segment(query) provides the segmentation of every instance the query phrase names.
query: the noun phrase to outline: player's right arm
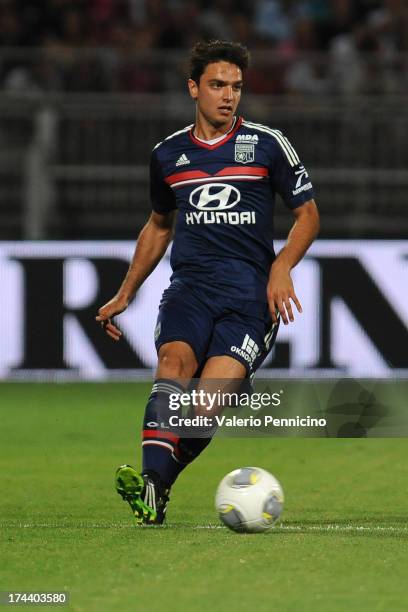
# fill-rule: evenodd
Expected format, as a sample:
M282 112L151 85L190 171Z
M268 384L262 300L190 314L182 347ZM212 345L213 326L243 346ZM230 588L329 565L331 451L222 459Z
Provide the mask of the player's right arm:
M132 260L127 273L116 295L99 309L96 321L100 322L109 336L116 341L120 340L121 332L112 322L112 318L125 310L146 278L150 275L165 253L173 234L175 211L173 210L167 213L161 214L153 211L148 221L140 233Z
M127 273L117 293L112 299L99 309L96 319L104 328L107 334L116 341L120 340L121 332L112 322L112 318L125 310L146 278L150 275L163 256L172 238L176 208L174 193L166 182L158 154L160 143L153 150L150 161L150 197L153 211L148 221L140 233L132 260Z

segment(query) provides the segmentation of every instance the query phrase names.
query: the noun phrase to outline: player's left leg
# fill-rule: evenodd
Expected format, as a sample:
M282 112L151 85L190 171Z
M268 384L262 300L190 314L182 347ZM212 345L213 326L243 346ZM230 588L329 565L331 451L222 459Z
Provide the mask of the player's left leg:
M247 374L247 369L243 363L230 355L212 356L208 358L204 367L200 378L203 381L207 379L228 380L237 380L245 378Z
M230 312L228 316L224 317L215 325L211 341L207 353L208 357L200 378L197 389L202 389L207 392L216 391L234 393L250 390L252 378L272 348L276 338L279 324L272 324L267 304L263 306L258 305L254 317L251 311L251 307L246 303L237 306L242 312ZM181 463L178 470L179 473L190 463L196 459L210 443L215 432L214 427L206 436L206 429L197 436L193 430L186 436L180 437L177 447L178 457ZM196 409L195 414L211 416L211 411L207 410L208 406L203 405Z
M246 376L246 368L239 361L229 356L223 355L211 357L205 363L195 389L198 395L201 391L208 393L238 392L240 388L240 383ZM200 428L195 427L183 432L180 436L173 455L173 482L184 469L201 454L210 443L216 428L213 426ZM216 409L209 410L209 406L205 402L190 408L189 415L192 417L196 416L213 417L216 413Z

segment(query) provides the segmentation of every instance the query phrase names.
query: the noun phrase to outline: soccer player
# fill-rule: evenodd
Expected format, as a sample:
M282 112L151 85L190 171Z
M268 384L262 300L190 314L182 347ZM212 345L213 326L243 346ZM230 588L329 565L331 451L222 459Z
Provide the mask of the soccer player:
M170 286L165 290L160 304L155 334L158 362L154 385L146 407L142 437L143 465L141 474L126 464L116 472L116 490L130 505L138 524L161 524L164 519L171 486L184 467L193 461L210 442L211 437L181 437L177 432L159 427L158 421L172 394L184 392L185 388L181 382L200 376L202 381L210 379L244 380L251 377L272 348L281 318L285 325L294 320L292 302L301 313L301 305L296 295L290 273L303 256L318 233L319 217L308 175L292 145L280 131L244 119L236 115L243 87L243 76L249 60L248 49L234 42L213 41L197 43L191 52L188 88L196 108L195 123L169 136L153 148L150 167L152 214L140 234L130 267L116 295L100 309L96 319L112 339L118 341L122 334L111 319L125 310L139 288L163 256L174 234L171 262L173 272ZM277 192L294 214L294 222L284 247L276 257L273 245L273 212Z

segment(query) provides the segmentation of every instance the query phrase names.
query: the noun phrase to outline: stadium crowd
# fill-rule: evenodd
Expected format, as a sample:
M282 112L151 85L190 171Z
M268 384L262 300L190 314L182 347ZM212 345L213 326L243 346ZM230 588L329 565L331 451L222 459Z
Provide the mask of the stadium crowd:
M263 94L374 94L407 92L408 86L408 3L401 0L203 0L2 0L0 15L0 88L9 91L135 92L146 93L179 88L183 84L185 50L200 38L220 38L240 41L251 49L256 60L246 79L249 92ZM162 69L164 65L171 66L172 73Z

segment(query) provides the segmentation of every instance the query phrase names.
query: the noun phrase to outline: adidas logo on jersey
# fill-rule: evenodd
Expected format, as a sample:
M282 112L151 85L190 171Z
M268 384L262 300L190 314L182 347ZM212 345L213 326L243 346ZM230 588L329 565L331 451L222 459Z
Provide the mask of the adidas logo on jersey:
M179 157L179 158L176 163L177 168L179 166L186 165L190 164L190 161L184 153Z
M260 141L257 134L250 135L252 134L238 134L236 138L236 143L241 142L252 143L256 144Z

